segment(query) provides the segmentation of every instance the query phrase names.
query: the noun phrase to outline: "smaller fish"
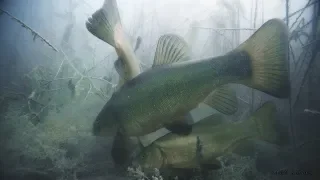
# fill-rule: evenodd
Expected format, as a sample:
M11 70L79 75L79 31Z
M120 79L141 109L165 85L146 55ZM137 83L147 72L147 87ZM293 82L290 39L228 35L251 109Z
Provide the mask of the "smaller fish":
M132 48L130 43L126 37L123 28L121 24L119 12L116 0L105 0L103 6L94 13L92 15L86 22L86 27L88 31L101 40L105 42L114 47L116 51L119 58L118 61L120 62L115 62L115 65L119 63L122 70L116 69L120 76L118 86L118 88L121 87L124 82L131 79L140 74L140 63L135 54L134 51L139 48L141 42L141 38L138 38L135 50Z
M141 153L132 161L135 166L139 165L146 171L156 168L161 169L171 168L184 169L192 169L196 168L207 169L217 169L221 167L221 165L217 158L228 153L235 152L243 143L246 144L249 140L256 139L262 140L273 143L277 140L277 135L275 129L275 121L276 107L272 102L267 102L260 107L249 119L239 122L227 122L220 114L214 114L206 118L195 124L192 133L187 136L181 136L171 133L166 135L155 141L150 145L143 149Z

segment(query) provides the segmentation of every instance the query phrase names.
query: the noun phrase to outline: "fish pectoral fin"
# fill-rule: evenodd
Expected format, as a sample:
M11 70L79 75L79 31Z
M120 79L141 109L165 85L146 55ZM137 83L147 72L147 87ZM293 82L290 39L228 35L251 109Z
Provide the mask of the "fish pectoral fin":
M211 107L224 114L229 115L236 113L238 109L238 103L237 99L236 92L227 85L225 85L217 88L208 95L203 102L205 104Z
M168 64L189 60L190 58L189 52L190 52L187 42L181 37L177 35L173 34L165 34L160 37L157 44L154 60L152 68L159 65Z
M165 124L164 127L170 131L175 134L182 135L189 135L192 131L192 125L188 124L187 121L188 120L183 120L185 121L176 121L172 123L168 124Z
M213 170L217 170L221 168L222 166L220 161L215 158L211 158L213 159L210 159L206 161L201 162L200 165L201 169L206 171Z

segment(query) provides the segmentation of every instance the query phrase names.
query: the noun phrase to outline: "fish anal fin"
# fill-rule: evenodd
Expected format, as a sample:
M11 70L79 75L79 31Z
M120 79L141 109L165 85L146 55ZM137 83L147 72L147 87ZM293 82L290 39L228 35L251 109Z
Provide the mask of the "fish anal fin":
M152 67L159 66L157 65L169 64L184 61L190 58L189 53L189 48L187 42L181 37L177 35L173 34L165 34L159 38L156 49L153 65Z
M236 113L238 109L238 103L237 99L236 92L227 85L225 85L219 87L210 93L203 102L205 104L211 107L224 114L229 115Z
M189 135L192 131L192 125L188 124L187 118L184 116L181 117L177 120L173 121L175 122L169 123L164 125L165 128L175 134L182 135Z

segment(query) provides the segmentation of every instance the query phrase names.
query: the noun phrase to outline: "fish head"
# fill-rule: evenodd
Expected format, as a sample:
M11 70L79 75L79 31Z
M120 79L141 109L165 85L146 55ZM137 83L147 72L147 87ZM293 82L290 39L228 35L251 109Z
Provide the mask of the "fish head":
M117 121L115 117L115 113L112 107L107 103L103 109L100 112L96 118L93 124L93 128L92 131L94 136L102 136L107 137L114 136L117 130Z
M143 149L136 157L132 162L132 166L135 167L139 167L146 173L154 171L155 168L159 169L163 166L164 158L162 155L161 150L153 144Z

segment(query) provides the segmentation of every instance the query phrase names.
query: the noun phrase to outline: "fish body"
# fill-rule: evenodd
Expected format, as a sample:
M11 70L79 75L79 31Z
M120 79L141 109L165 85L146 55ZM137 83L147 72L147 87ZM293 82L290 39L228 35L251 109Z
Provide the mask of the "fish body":
M202 120L194 125L193 132L187 136L180 136L176 134L170 133L153 142L152 144L144 148L142 152L134 159L133 164L138 165L147 170L156 168L160 169L167 168L185 169L202 168L207 168L211 169L214 167L218 168L221 167L219 162L216 158L226 154L235 152L238 147L252 139L257 139L275 143L277 136L275 129L275 118L276 108L274 104L270 102L267 102L260 108L247 120L238 122L229 122L224 120L220 114L214 114Z
M116 124L120 126L123 132L130 136L142 136L158 130L159 128L166 127L170 130L178 130L179 127L186 127L182 117L184 116L201 102L215 89L229 83L237 83L245 85L279 98L287 98L289 93L289 84L287 67L288 35L288 31L286 26L281 20L275 19L271 19L263 25L246 41L237 48L223 56L206 58L196 61L188 61L161 65L141 73L137 76L124 84L111 98L106 104L98 115L93 125L93 135L107 135ZM184 130L191 132L189 128L181 128Z
M165 64L171 64L175 62L181 62L189 59L189 55L188 54L189 50L187 44L182 37L172 34L165 34L159 38L158 44L156 50L154 62L152 68L156 68ZM236 112L237 108L237 100L235 92L227 86L223 86L218 88L213 91L207 96L203 102L204 103L212 107L225 114L232 114ZM124 164L129 157L132 151L130 138L118 131L113 144L112 152L112 156L114 160L115 164ZM174 132L181 133L185 133L185 128L190 130L191 125L187 124L183 124L179 122L185 122L185 116L180 116L182 117L174 119L175 124L167 128L182 130ZM121 61L117 60L115 64L116 69L120 69L119 70L120 77L122 73L121 68L130 64L121 65ZM138 38L135 50L137 49L140 42ZM126 83L127 79L123 79Z
M209 94L212 90L222 85L229 83L236 82L242 79L244 80L249 78L251 73L250 68L250 63L248 59L242 59L238 61L218 57L217 59L209 59L198 62L190 62L168 65L164 65L155 69L147 71L128 82L118 91L114 93L110 100L106 104L105 108L111 108L112 114L122 125L126 132L131 136L141 136L155 131L160 128L165 127L166 123L170 124L173 118L184 116L191 110L197 107L198 103L202 102ZM237 58L238 53L235 53L233 58ZM98 119L100 118L98 114Z

